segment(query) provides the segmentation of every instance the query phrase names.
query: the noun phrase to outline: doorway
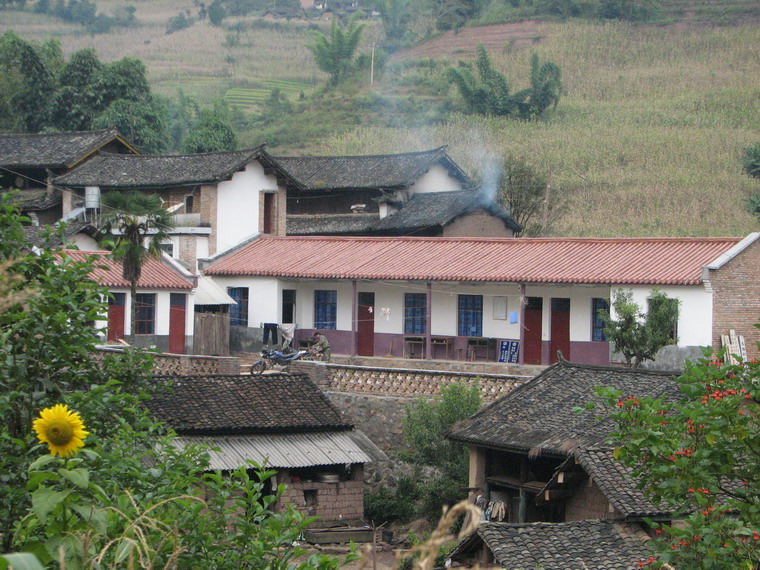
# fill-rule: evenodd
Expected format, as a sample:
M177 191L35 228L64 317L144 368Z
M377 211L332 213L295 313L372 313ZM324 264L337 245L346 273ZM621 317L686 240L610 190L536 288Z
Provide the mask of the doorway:
M126 293L111 293L108 300L108 322L107 341L116 341L124 338L125 326L125 317Z
M561 351L563 358L570 359L570 298L551 298L551 304L550 331L551 335L550 352L550 363L556 363L558 359L557 351Z
M524 348L523 359L525 364L541 364L542 358L542 325L543 299L540 297L527 297L527 303L524 312Z
M170 293L170 311L169 334L169 352L175 354L185 354L185 331L186 311L187 295L178 293Z
M374 356L374 330L375 312L374 308L375 302L375 294L368 292L358 292L358 321L357 325L358 337L358 355L363 356Z

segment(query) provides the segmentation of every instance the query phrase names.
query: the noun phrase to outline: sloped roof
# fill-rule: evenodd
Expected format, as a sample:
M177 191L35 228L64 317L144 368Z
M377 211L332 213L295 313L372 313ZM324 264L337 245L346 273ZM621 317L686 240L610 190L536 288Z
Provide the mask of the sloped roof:
M253 460L261 464L276 468L295 468L322 465L339 465L388 460L387 456L359 430L354 429L347 431L334 431L301 433L195 436L189 435L179 436L173 440L173 444L181 449L188 445L198 443L210 446L210 470L233 470L241 466L247 465L247 460Z
M234 305L238 303L231 297L230 297L223 288L215 283L210 277L200 276L198 279L198 285L194 295L195 298L194 305Z
M607 436L614 428L614 422L608 418L609 411L602 406L577 415L572 408L599 401L595 392L597 386L610 387L620 390L626 395L677 398L679 393L675 377L678 373L659 372L618 367L606 367L574 364L561 360L529 381L521 385L469 418L455 425L447 434L447 438L465 443L527 453L533 450L548 454L566 456L579 446L603 445Z
M0 166L6 167L35 168L69 168L112 141L117 140L131 150L137 152L130 144L121 137L115 128L102 129L104 130L35 134L0 134Z
M60 191L54 191L48 195L47 188L32 188L34 189L14 190L10 201L23 212L36 211L43 211L62 204L62 196Z
M370 232L380 219L378 213L353 213L345 214L287 215L287 235L309 235L360 234Z
M28 226L23 226L22 229L26 240L30 245L39 247L44 249L61 245L65 240L78 233L83 232L93 236L96 230L89 222L68 222L61 237L58 227L50 225Z
M517 524L489 522L481 524L473 535L463 540L451 554L452 559L459 560L463 554L474 549L484 542L494 555L495 561L505 568L538 568L572 570L618 570L638 568L638 562L647 559L649 555L643 532L636 527L599 519L560 523L535 523Z
M461 216L482 208L503 221L511 229L516 233L523 229L515 222L504 208L486 197L483 193L470 190L457 191L422 193L416 193L395 213L379 220L374 229L384 231L410 230L435 226L445 226Z
M55 185L71 187L98 186L102 189L154 188L214 183L230 178L234 173L243 169L252 161L262 157L263 145L253 149L179 155L128 155L103 153L70 172L54 179Z
M136 286L141 289L157 289L190 290L194 287L192 281L184 277L176 270L160 259L148 258L142 267L141 276ZM90 274L91 278L103 286L113 288L130 288L130 283L122 277L122 263L110 257L110 251L94 251L64 250L61 254L69 257L77 261L83 261L93 256L99 258Z
M593 480L613 506L626 518L641 517L655 517L661 515L668 515L670 512L656 506L646 497L642 489L637 488L631 469L613 458L613 449L606 447L584 448L578 450L575 455L577 460L583 469Z
M440 163L448 170L451 176L464 184L472 184L471 178L445 153L446 146L426 151L395 154L351 156L272 157L275 162L296 180L302 190L337 190L405 188L411 185L435 164Z
M256 376L233 375L197 376L172 376L173 388L169 392L155 396L146 405L155 415L182 435L215 435L282 433L301 433L313 431L333 431L348 430L353 427L312 381L305 376L281 373Z
M361 237L287 237L261 236L216 259L205 271L210 275L247 275L329 279L371 279L485 282L678 285L696 285L702 283L702 268L738 242L740 238L469 238Z

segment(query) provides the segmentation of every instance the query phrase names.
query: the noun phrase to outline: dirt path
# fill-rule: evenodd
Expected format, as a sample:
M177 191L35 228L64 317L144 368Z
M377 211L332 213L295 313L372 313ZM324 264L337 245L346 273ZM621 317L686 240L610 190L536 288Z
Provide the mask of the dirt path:
M470 57L474 55L478 44L482 44L491 52L502 51L512 46L538 43L542 39L539 30L539 22L533 21L525 21L516 23L502 24L465 28L458 31L448 31L441 36L413 48L400 50L392 55L391 61L401 61L412 58L433 58L437 59L446 58L454 59Z

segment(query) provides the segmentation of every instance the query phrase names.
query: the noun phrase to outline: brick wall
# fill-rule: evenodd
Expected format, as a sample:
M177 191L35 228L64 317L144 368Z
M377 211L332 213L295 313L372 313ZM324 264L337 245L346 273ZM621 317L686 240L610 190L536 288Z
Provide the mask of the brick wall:
M760 358L757 344L760 340L760 330L752 326L760 320L760 240L756 241L719 269L710 271L710 282L713 289L713 346L717 351L721 346L720 335L729 333L729 329L734 329L737 334L744 336L749 358Z
M596 484L589 478L581 484L571 498L567 501L565 509L565 521L574 521L595 519L618 518L622 517L621 513L614 509Z
M443 237L512 237L513 233L511 229L507 228L502 220L494 216L483 210L481 210L459 218L444 228L443 233Z
M321 521L355 520L363 518L364 483L362 479L331 483L312 481L292 481L286 472L279 472L278 477L278 483L284 483L287 487L276 508L283 508L286 504L291 504L306 515L319 517ZM316 493L316 502L308 505L304 503L309 492Z
M197 375L220 374L240 374L240 359L236 357L224 357L151 353L155 360L154 373L161 375ZM103 355L108 352L124 352L120 348L100 347L96 349L99 355Z
M203 185L200 191L200 206L199 211L201 215L201 223L209 225L213 229L209 238L209 255L216 254L217 236L216 228L217 210L217 195L218 189L216 185Z

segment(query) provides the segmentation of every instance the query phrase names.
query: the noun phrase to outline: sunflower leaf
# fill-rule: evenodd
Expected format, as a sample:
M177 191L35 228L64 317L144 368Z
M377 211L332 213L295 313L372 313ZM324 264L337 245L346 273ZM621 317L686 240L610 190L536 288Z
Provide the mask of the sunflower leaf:
M32 509L42 524L45 524L48 514L56 508L72 491L71 489L60 491L56 491L46 488L42 488L32 493Z
M24 552L22 553L15 553L0 555L0 569L12 567L15 570L44 570L42 565L34 554Z
M85 468L77 468L72 470L64 469L60 469L59 472L61 476L80 488L86 489L89 483L89 471Z
M76 504L71 506L82 518L85 521L98 533L105 535L107 531L107 513L105 509L100 508L89 505Z
M29 472L33 471L38 470L43 467L56 460L56 457L50 454L46 454L41 456L37 459L29 466L28 470Z

